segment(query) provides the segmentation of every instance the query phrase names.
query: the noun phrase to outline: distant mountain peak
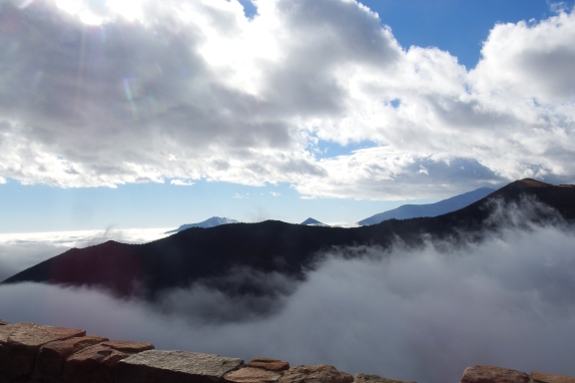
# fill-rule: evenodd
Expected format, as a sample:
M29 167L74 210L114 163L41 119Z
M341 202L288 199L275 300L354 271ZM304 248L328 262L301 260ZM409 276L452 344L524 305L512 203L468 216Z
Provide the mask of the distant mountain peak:
M481 188L465 193L431 204L416 205L412 204L403 205L395 209L389 210L372 216L358 222L361 226L377 224L390 219L406 219L422 217L434 217L455 211L463 208L481 199L494 192L496 189L486 188Z
M492 233L514 226L516 217L524 217L516 228L530 228L531 224L542 225L575 222L575 187L566 185L546 187L516 187L525 183L517 183L502 188L482 199L456 211L434 217L406 220L391 220L375 225L350 228L328 227L311 227L307 222L317 225L317 220L307 220L300 225L270 220L258 223L223 225L215 229L189 230L145 244L133 245L111 241L82 249L72 249L20 272L5 280L2 284L25 282L49 283L70 286L99 286L120 296L142 296L153 300L165 291L177 288L189 288L193 284L208 280L211 286L235 295L269 290L269 286L248 278L230 279L232 270L252 269L264 273L280 273L303 279L320 252L324 253L330 249L366 246L391 250L396 242L420 248L431 238L452 242L473 243L492 237ZM506 205L513 213L511 219L498 211ZM219 216L211 222L220 223Z
M562 187L573 187L573 185L555 185L547 183L537 180L529 178L525 178L511 183L501 189L513 189L517 188L521 189L534 188L550 188L559 186Z
M515 182L531 187L552 187L555 186L544 182L529 178L526 178Z
M327 225L311 217L310 217L301 223L300 224L300 225L313 226L327 226Z
M170 234L179 232L193 227L206 228L214 227L226 224L238 223L238 221L230 218L214 216L204 221L196 223L188 224L184 224L176 229L166 232L166 234Z

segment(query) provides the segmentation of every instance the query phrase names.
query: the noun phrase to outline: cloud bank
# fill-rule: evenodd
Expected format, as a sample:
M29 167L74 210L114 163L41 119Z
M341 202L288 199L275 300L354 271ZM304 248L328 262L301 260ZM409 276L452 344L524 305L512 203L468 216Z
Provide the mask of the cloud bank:
M572 359L575 348L575 336L571 328L575 317L575 258L572 251L575 245L572 228L562 229L546 227L523 231L510 229L479 244L453 247L431 243L419 250L406 250L399 245L389 252L372 249L362 259L346 260L335 253L326 256L316 270L309 272L305 282L299 283L271 275L267 280L269 286L284 286L284 294L276 297L277 308L271 312L249 316L244 313L254 303L252 298L228 297L205 286L187 291L176 291L159 306L133 301L116 300L99 291L30 284L0 286L0 318L11 322L26 321L79 328L113 338L149 341L161 349L178 349L221 354L248 359L263 355L288 360L292 365L330 363L344 371L374 373L390 378L428 383L458 381L465 367L477 364L497 365L527 371L535 370L570 375L575 375ZM243 274L252 279L254 274Z
M8 178L27 184L41 183L63 187L106 186L142 182L171 182L187 186L200 179L255 185L283 182L293 185L303 196L378 199L444 197L477 186L525 177L537 177L552 182L571 182L575 179L574 150L575 87L571 67L575 54L575 12L563 10L543 21L495 25L482 47L482 59L469 71L448 53L435 48L401 47L376 14L353 0L282 0L254 1L258 14L247 19L238 0L201 2L135 0L124 7L102 2L28 1L5 0L0 5L0 54L0 182ZM344 145L366 142L368 147L330 158L321 150L324 143Z

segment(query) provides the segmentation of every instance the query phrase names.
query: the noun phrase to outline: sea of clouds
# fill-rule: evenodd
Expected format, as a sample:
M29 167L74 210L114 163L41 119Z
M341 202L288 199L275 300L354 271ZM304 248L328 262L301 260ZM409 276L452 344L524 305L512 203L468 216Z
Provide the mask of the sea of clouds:
M0 318L10 322L33 322L51 325L75 327L112 338L153 342L158 349L177 349L219 354L247 359L259 356L282 358L293 365L328 363L343 371L373 373L394 379L413 380L422 383L458 381L465 367L478 364L498 365L528 372L532 370L570 375L575 375L572 357L575 351L575 253L575 234L572 228L547 226L505 230L487 238L484 242L452 246L448 243L431 243L415 251L399 244L390 250L372 249L346 249L346 253L360 250L364 256L349 260L336 251L325 255L302 283L280 275L261 275L248 270L238 270L232 278L255 278L280 292L268 297L228 296L205 285L167 293L162 301L154 303L116 299L99 290L27 283L0 286ZM20 265L21 261L4 256L2 268L9 264Z

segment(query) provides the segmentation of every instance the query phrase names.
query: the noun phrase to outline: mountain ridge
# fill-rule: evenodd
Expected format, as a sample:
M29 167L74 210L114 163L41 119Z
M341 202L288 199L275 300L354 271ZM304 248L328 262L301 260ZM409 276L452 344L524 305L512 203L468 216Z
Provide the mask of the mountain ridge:
M509 184L485 198L457 211L439 216L401 220L388 220L376 225L349 228L300 225L271 220L257 223L240 223L232 225L222 225L207 229L191 228L146 244L132 245L111 241L82 249L72 249L7 278L3 283L35 282L77 286L100 286L120 296L140 296L154 300L163 290L175 288L187 288L198 282L207 283L229 294L275 294L251 280L231 281L224 277L234 270L248 268L261 273L278 272L297 279L303 278L317 256L325 252L348 247L373 246L388 249L400 240L407 246L423 246L429 238L454 241L461 239L479 241L488 233L498 230L508 223L492 219L494 213L498 213L500 205L508 205L519 211L532 211L527 219L518 220L520 225L575 221L575 189L572 185L556 186L522 180Z
M406 219L422 217L433 217L455 211L465 207L493 193L496 189L484 187L439 201L431 204L420 204L422 205L410 204L402 205L397 208L373 215L358 222L360 226L377 224L389 219Z
M225 217L214 216L198 223L184 224L180 226L176 229L165 232L165 234L170 234L175 233L191 228L196 227L205 228L209 228L225 224L239 223L236 219L232 219Z

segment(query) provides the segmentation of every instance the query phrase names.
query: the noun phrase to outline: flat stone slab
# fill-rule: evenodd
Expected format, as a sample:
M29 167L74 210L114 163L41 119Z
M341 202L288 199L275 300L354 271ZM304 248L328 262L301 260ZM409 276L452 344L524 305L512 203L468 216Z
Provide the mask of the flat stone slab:
M405 381L388 379L377 375L373 375L367 374L359 373L354 376L354 383L417 383L415 382L407 382Z
M14 378L28 374L32 372L34 356L37 350L43 345L50 342L69 339L74 337L85 336L86 332L82 330L59 327L46 326L29 323L19 323L0 326L0 360L0 372L7 374L9 377Z
M350 383L354 380L351 374L339 371L334 366L322 364L321 365L305 366L299 366L286 371L277 383Z
M0 319L0 325L6 325L10 323L4 321Z
M466 368L462 377L460 383L528 383L530 379L526 373L515 370L505 368L490 366L474 366Z
M224 381L234 383L266 383L277 382L281 376L280 373L263 369L252 367L246 367L230 372L224 376Z
M19 323L15 324L7 324L0 328L0 343L8 344L12 344L16 343L28 346L40 346L49 342L68 339L73 337L84 336L86 335L86 331L77 329L41 325L30 323Z
M117 383L154 383L158 382L183 383L212 383L221 381L224 375L240 367L243 363L243 359L224 357L217 355L180 351L171 351L149 350L129 357L119 362L117 368Z
M129 355L120 351L99 344L87 348L69 357L66 362L65 367L66 374L70 383L114 383L115 369L118 362L123 359L129 357Z
M260 368L272 371L284 371L289 369L290 367L289 363L284 361L270 358L260 357L262 358L256 358L247 363L247 366L250 367Z
M57 341L49 343L41 347L37 357L36 365L39 373L53 376L62 374L64 370L64 365L67 358L71 355L90 346L92 346L103 342L109 340L108 338L97 336L87 336L85 337L76 337L61 341Z
M534 382L541 383L575 383L575 377L566 376L562 375L551 374L536 372L531 372L531 377Z
M138 353L144 351L151 350L155 349L154 345L150 343L146 342L123 341L121 340L112 340L110 341L106 341L101 344L104 346L109 347L114 349L125 353L132 354Z

